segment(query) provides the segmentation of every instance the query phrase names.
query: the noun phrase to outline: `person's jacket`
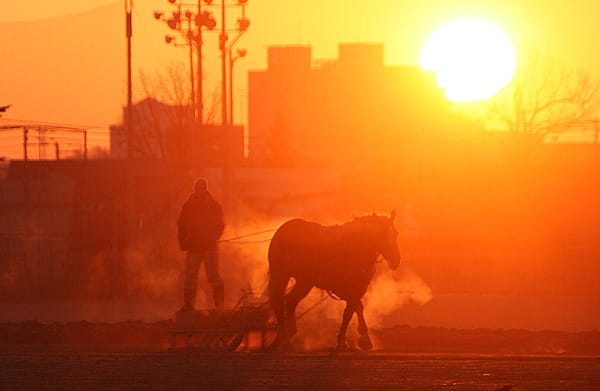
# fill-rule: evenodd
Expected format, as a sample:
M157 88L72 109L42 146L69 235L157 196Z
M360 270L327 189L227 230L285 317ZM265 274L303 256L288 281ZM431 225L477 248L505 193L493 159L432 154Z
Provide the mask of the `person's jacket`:
M178 237L180 248L186 251L204 251L215 246L217 241L223 233L224 226L222 209L220 204L207 192L194 192L184 204L181 211L178 221Z

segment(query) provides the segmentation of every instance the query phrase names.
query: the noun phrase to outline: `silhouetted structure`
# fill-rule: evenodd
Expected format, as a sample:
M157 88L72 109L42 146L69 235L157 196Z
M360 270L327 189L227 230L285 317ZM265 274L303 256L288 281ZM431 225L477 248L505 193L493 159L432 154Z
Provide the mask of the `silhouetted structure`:
M10 297L20 292L34 298L81 298L87 296L122 297L128 294L129 272L135 269L127 260L126 216L124 212L126 183L122 174L127 164L124 160L57 160L53 161L11 161L7 179L0 183L0 268L2 272L0 280L0 297ZM172 231L177 210L177 178L171 177L159 162L136 161L130 167L135 184L133 197L135 209L133 213L135 233L138 237L153 237L166 236L166 232ZM167 243L155 239L147 260L157 268L165 261L161 249ZM97 273L94 277L89 274L94 267Z
M153 98L148 98L135 104L132 108L135 125L132 136L132 154L134 159L155 159L172 162L175 168L180 169L188 168L193 161L200 167L207 167L224 166L225 133L221 125L204 124L201 133L194 137L194 132L200 132L194 121L191 106L175 106L163 103ZM117 124L110 127L111 139L111 158L119 159L127 157L127 140L125 130L122 124ZM244 152L243 126L233 126L231 132L233 162L238 164L243 160ZM124 123L127 123L127 111L124 109ZM195 159L191 159L192 150L197 151ZM197 148L192 148L194 140L198 143Z
M313 65L310 46L268 47L268 66L266 70L249 72L249 157L252 161L279 166L312 164L325 165L345 163L355 158L363 162L381 161L398 154L398 147L407 139L437 133L443 124L448 125L448 103L430 75L414 66L385 66L384 61L384 48L382 44L340 44L338 59Z

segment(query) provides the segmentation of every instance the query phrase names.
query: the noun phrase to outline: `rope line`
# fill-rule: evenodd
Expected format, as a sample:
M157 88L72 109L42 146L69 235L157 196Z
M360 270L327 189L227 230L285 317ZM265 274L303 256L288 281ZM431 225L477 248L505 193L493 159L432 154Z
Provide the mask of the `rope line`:
M219 242L224 242L230 244L258 244L268 242L272 239L262 239L264 240L248 241L228 241L230 240L221 241Z
M296 316L296 319L300 319L302 317L310 311L324 302L330 296L326 296L324 295L321 299L312 305L307 309L301 313Z
M277 230L277 228L273 228L267 230L259 231L242 235L226 239L219 240L219 242L231 242L248 237L266 233L273 232ZM266 241L271 239L267 239L263 241Z

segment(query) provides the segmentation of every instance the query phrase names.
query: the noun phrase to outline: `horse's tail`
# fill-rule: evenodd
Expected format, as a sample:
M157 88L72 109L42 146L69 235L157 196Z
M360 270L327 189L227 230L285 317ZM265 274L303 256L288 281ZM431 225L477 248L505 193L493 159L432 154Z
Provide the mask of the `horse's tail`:
M280 327L283 327L285 319L285 292L289 278L289 276L285 270L285 251L282 245L281 227L274 235L270 243L268 252L269 268L269 279L268 288L270 304L277 318L278 323Z
M282 253L279 244L277 232L272 239L268 250L269 272L269 278L268 289L271 305L277 314L279 310L283 310L285 290L287 285L287 280L282 272Z

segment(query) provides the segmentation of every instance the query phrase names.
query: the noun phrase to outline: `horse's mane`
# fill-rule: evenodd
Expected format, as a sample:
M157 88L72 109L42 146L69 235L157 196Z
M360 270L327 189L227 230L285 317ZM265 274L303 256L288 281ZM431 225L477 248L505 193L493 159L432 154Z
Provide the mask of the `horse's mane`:
M339 227L348 227L350 230L352 226L357 229L375 229L387 227L388 221L387 216L374 215L367 215L355 217L350 221L343 224Z
M384 230L388 227L388 220L386 216L370 215L366 215L353 218L353 220L337 225L325 227L324 235L337 244L332 246L337 249L346 250L352 249L356 253L352 254L360 258L363 257L362 250L369 252L375 247L380 237L384 234Z
M351 222L364 222L378 220L383 219L387 219L387 217L385 216L373 214L369 214L371 215L365 215L354 217L352 221L351 219Z

